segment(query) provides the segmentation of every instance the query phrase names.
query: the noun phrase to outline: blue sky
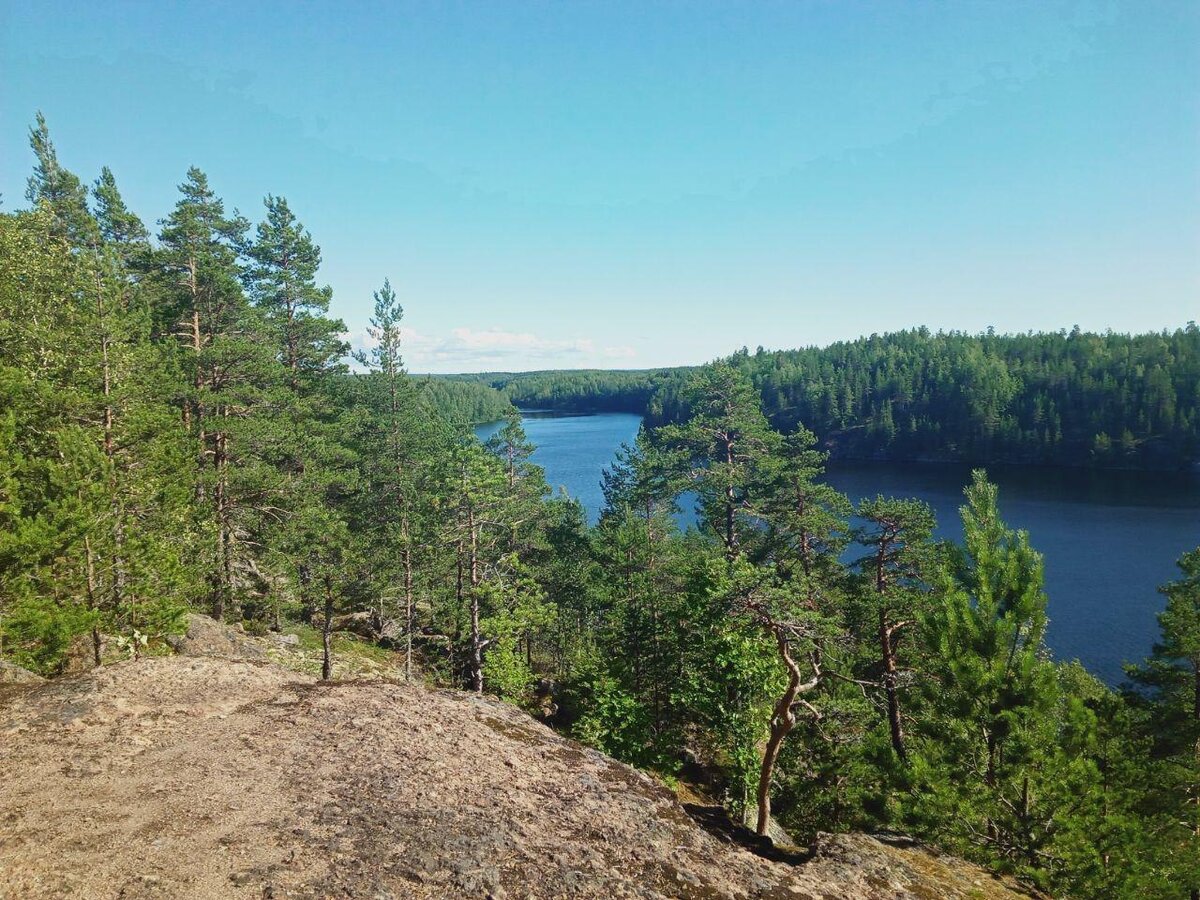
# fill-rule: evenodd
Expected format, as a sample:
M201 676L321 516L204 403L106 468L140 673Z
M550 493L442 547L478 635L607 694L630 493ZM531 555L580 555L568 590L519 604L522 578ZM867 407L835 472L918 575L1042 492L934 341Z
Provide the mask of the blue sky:
M107 163L132 206L150 223L167 214L188 165L200 165L229 205L256 219L265 193L284 194L321 245L336 312L360 336L377 286L388 276L406 305L409 367L415 371L666 365L702 361L743 346L796 347L920 324L941 328L1149 330L1180 325L1200 313L1200 3L918 2L656 3L76 2L0 0L0 189L7 209L23 206L28 124L43 109L64 163L89 180Z

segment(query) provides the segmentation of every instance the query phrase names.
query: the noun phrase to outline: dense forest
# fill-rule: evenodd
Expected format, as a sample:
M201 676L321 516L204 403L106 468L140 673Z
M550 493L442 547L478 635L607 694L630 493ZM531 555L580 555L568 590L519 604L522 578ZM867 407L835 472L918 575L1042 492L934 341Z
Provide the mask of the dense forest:
M512 409L513 403L506 395L483 383L465 379L432 377L419 379L420 386L431 406L435 409L449 422L472 425L498 421L504 418Z
M1080 331L1016 335L935 333L923 328L794 351L741 351L724 360L751 377L771 425L785 433L800 424L812 431L834 457L1019 463L1163 469L1184 469L1200 463L1200 328L1191 323L1172 332L1137 335L1087 333ZM561 371L452 377L495 387L520 408L642 412L651 426L686 419L685 394L690 368L649 371Z
M649 406L656 384L674 373L686 370L668 369L664 370L555 370L519 373L488 373L435 376L432 381L462 384L482 385L501 394L513 404L524 409L547 409L569 411L644 413Z
M817 434L795 423L821 407L817 428L889 408L896 434L927 434L949 393L962 404L951 423L973 442L1026 440L1037 404L1054 446L1098 427L1120 444L1128 427L1136 454L1155 442L1187 449L1195 422L1197 330L1140 338L1071 335L994 339L917 332L794 354L747 355L663 378L657 427L643 430L605 475L605 512L592 529L577 502L550 494L516 414L484 445L463 424L481 411L404 370L399 296L386 281L373 296L372 347L349 374L342 325L328 315L331 292L319 282L321 251L283 198L267 195L257 225L227 210L200 169L187 172L176 205L152 232L125 204L107 168L90 188L61 164L42 118L30 134L36 161L25 209L0 216L0 657L51 676L80 648L99 664L159 652L190 608L259 632L303 623L323 635L328 679L335 621L356 613L413 678L493 694L544 713L555 727L622 759L711 793L761 834L776 821L802 841L819 831L898 829L1067 897L1197 897L1200 860L1200 549L1181 548L1179 579L1166 585L1161 642L1120 693L1046 651L1042 556L997 515L997 491L981 469L964 491L962 545L934 541L932 511L919 501L879 496L854 507L821 479L826 457ZM700 529L680 533L671 512L684 491L699 497ZM512 397L555 396L553 382L534 379Z
M1163 468L1183 468L1200 462L1200 328L1191 323L1172 332L1138 335L1085 333L1081 331L1016 335L945 333L918 329L795 351L739 353L726 360L752 378L771 423L784 432L803 423L837 456ZM652 422L676 420L686 415L683 398L686 375L659 383L648 410Z

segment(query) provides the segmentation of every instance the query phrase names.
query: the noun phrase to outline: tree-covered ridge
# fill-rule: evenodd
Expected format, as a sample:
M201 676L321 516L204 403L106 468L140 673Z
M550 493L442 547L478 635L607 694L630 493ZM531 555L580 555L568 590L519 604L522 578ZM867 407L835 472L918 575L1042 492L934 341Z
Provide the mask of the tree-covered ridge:
M786 433L800 423L816 433L836 456L1175 468L1200 460L1200 328L1191 323L1172 332L1136 335L1065 332L1010 335L933 332L923 328L841 342L823 348L734 354L728 362L751 376L773 425ZM682 377L661 383L647 410L652 422L676 420L685 414L681 395Z
M934 332L921 328L798 350L739 352L724 360L750 376L772 426L786 434L800 424L814 432L835 458L922 459L1168 469L1189 467L1200 460L1200 328L1193 323L1173 331L1138 335L1073 331L1011 335ZM682 421L688 412L683 393L691 368L632 371L579 370L439 376L434 380L484 384L502 393L519 407L582 411L625 411L645 414L650 425Z
M621 412L644 413L659 381L680 369L657 370L553 370L519 373L487 373L434 376L435 381L484 384L503 394L516 406L528 409L536 408L578 412Z
M486 410L435 386L470 382L410 377L403 358L401 298L386 279L371 299L370 349L354 354L361 374L347 371L342 324L330 317L319 248L283 198L267 195L259 226L227 209L200 169L188 170L175 206L152 234L124 204L107 169L90 190L61 164L41 118L30 136L37 162L27 210L0 215L0 657L53 676L85 656L95 665L160 651L190 609L264 633L303 626L320 635L324 680L333 677L334 631L354 628L407 677L484 692L539 710L552 724L620 758L697 784L761 834L778 821L802 841L821 831L900 829L1067 897L1174 897L1200 892L1200 551L1180 546L1181 578L1167 587L1162 640L1125 693L1112 692L1076 664L1053 661L1043 641L1047 613L1040 553L999 517L997 491L980 470L965 489L962 546L935 542L933 513L920 501L880 496L854 506L822 479L828 455L809 428L773 429L761 372L788 354L745 354L682 374L624 373L632 392L657 379L666 422L622 449L604 481L605 511L593 529L575 500L551 496L516 412L504 401L504 425L483 445L467 425ZM952 346L993 374L1000 354L978 350L981 336L904 334L914 348ZM1153 371L1194 379L1195 328L1160 339L1176 355ZM554 397L554 377L576 390L614 388L606 373L552 374L529 383ZM699 528L681 533L673 514L684 493L699 499ZM850 344L866 354L915 361L881 338ZM1006 422L1000 400L961 419ZM988 393L963 372L964 398ZM1041 336L1089 348L1087 336ZM1073 398L1076 375L1054 388Z
M472 425L497 421L505 417L512 405L508 397L486 384L464 380L455 380L436 377L421 378L422 390L433 407L448 421Z

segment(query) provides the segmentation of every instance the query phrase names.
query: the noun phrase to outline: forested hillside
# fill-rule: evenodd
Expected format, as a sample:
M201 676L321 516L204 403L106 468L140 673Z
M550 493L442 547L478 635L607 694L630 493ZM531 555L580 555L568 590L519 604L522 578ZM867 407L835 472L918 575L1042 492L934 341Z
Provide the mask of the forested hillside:
M574 411L645 412L659 380L671 373L684 370L554 370L520 373L488 373L436 376L433 381L485 385L501 393L519 407Z
M1086 333L1079 331L1017 335L938 333L918 329L801 350L736 354L727 361L752 378L772 424L786 433L800 423L816 433L836 456L1167 468L1185 467L1200 461L1200 328L1193 323L1171 332L1136 335ZM660 382L648 407L650 422L675 421L686 414L682 397L685 375Z
M356 356L363 374L348 374L342 324L330 317L319 248L283 198L267 195L257 225L228 210L199 168L187 172L175 206L152 231L126 206L107 168L90 189L62 165L41 118L30 136L36 162L25 210L0 215L0 658L54 677L86 657L94 665L163 652L190 608L261 634L303 626L321 635L323 678L331 678L335 630L352 627L411 678L488 693L540 712L559 729L671 781L690 780L763 835L775 820L804 842L820 831L901 830L1066 897L1174 897L1200 890L1200 707L1200 550L1180 545L1180 577L1167 587L1161 644L1122 694L1046 651L1042 555L999 517L997 491L981 470L964 489L962 546L935 542L930 508L907 498L875 497L855 507L822 479L826 456L812 431L769 427L793 402L782 386L822 376L841 413L889 409L898 436L914 403L928 402L914 433L934 428L936 404L958 397L956 426L977 442L1023 432L1017 402L1047 373L1042 415L1072 441L1078 414L1132 430L1135 453L1186 451L1195 423L1196 329L1138 339L1076 335L1002 339L911 333L810 352L750 355L668 376L653 412L665 422L623 450L605 479L606 510L592 529L577 502L550 494L516 414L484 445L462 423L439 413L427 382L407 375L401 351L401 300L386 280L372 298L371 349ZM1116 372L1130 395L1125 411L1079 390ZM581 376L578 389L644 390L637 373ZM698 497L700 528L681 534L672 513L682 494ZM556 395L552 380L531 380L519 396ZM1019 346L1028 374L1002 348Z
M510 399L504 394L481 382L433 377L419 379L421 389L431 405L446 419L451 422L467 424L478 424L496 421L504 418L512 407Z

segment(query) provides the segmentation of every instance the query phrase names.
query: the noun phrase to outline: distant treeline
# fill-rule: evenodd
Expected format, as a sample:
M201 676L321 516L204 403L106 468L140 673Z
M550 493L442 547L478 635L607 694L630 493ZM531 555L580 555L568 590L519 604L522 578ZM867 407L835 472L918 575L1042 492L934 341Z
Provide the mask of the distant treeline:
M497 392L518 407L575 411L629 412L644 413L648 408L658 382L691 369L666 369L661 370L564 370L517 373L498 372L443 376L436 378L434 382L442 382L480 385Z
M1185 467L1200 459L1200 328L1191 323L1175 331L1138 335L1089 333L1080 331L1011 335L931 332L923 328L800 350L735 354L728 361L751 376L772 425L786 433L803 423L837 456L1165 468ZM659 383L647 411L651 424L679 420L686 415L681 389L684 379L678 376Z
M1135 335L1073 331L1011 335L934 332L921 328L798 350L738 352L726 361L750 376L772 425L786 433L803 423L835 457L948 460L1166 469L1188 467L1200 460L1200 328L1193 323L1170 332ZM691 369L637 371L572 371L454 376L494 387L522 407L644 413L650 426L684 421L688 414L682 391Z

